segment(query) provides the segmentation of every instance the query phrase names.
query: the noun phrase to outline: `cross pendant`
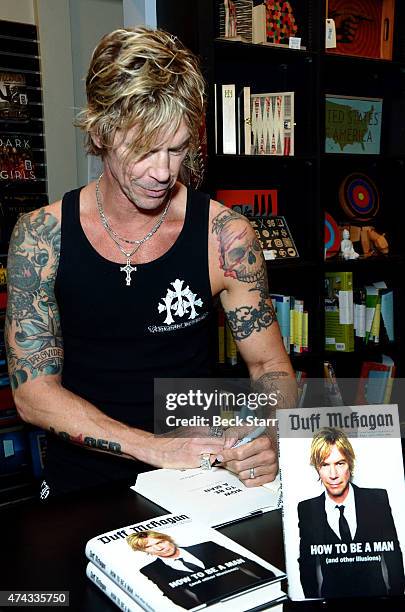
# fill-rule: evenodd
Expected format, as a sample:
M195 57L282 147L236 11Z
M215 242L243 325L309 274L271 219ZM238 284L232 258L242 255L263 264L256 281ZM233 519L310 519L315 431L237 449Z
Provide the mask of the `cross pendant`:
M122 271L126 272L126 284L128 287L131 283L131 273L136 271L137 270L136 266L132 266L129 258L127 258L127 261L125 266L120 267L120 271Z

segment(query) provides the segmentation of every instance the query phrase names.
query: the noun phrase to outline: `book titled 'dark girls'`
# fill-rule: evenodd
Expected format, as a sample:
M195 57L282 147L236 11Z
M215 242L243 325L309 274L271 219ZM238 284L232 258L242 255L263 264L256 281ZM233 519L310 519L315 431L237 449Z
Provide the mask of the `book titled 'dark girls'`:
M168 514L117 529L92 538L86 545L86 555L93 565L104 573L127 597L146 610L160 612L180 610L199 610L206 607L213 612L233 612L250 610L267 603L271 605L283 600L284 595L279 584L285 574L253 553L213 529L193 520L186 514Z
M292 600L350 598L400 598L397 609L404 609L405 489L398 410L396 405L370 405L366 406L315 408L278 411L280 464L283 501L283 525L289 593Z

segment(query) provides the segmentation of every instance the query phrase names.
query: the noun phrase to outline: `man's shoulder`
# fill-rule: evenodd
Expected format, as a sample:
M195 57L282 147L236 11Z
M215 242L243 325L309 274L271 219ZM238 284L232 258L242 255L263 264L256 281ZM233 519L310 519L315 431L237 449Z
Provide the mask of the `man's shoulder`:
M352 488L353 486L354 493L357 498L361 497L362 498L369 498L373 497L374 500L386 501L388 498L387 490L380 488L374 488L360 487L352 483Z
M321 493L320 495L315 497L303 500L298 503L298 511L301 512L305 512L318 505L324 502L325 497L325 493Z

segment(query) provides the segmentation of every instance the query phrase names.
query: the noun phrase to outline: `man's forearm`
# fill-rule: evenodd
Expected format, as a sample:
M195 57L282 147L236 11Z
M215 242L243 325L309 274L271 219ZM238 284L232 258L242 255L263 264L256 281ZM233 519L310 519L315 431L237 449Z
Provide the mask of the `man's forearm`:
M297 385L295 375L289 370L280 369L278 370L265 372L256 379L252 378L252 388L255 393L265 393L270 398L268 406L264 407L269 411L269 416L274 416L276 409L292 408L296 407L297 399Z
M49 431L65 440L94 450L148 462L148 452L153 434L126 425L107 416L92 404L61 386L58 379L46 378L21 385L14 393L14 399L18 410L23 420Z

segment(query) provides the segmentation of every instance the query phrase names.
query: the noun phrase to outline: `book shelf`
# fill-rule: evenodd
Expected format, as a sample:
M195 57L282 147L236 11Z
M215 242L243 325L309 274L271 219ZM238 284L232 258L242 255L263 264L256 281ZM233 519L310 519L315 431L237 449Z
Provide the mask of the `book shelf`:
M0 20L0 238L0 269L5 268L9 241L12 230L19 216L48 203L46 165L39 46L37 28L33 25ZM0 285L0 499L0 506L33 497L37 487L36 481L40 475L41 450L34 439L35 429L23 423L17 413L12 398L7 371L3 331L6 306L6 276L2 273Z
M190 11L187 1L168 2L157 0L158 25L176 34L200 56L208 85L207 133L208 141L208 160L205 181L202 187L214 197L218 189L278 189L278 214L285 216L300 254L299 260L267 262L271 292L291 294L303 299L309 312L309 352L299 355L290 354L294 367L307 372L308 376L323 376L323 361L331 360L339 377L358 377L364 360L387 354L395 360L397 377L403 376L405 364L400 354L400 344L405 332L402 311L405 297L403 285L404 241L402 234L403 208L405 193L404 167L405 161L405 8L401 2L396 2L393 35L392 60L345 55L325 50L325 21L328 9L326 0L307 0L304 12L301 3L290 3L293 7L301 5L296 15L304 48L295 49L224 39L220 20L221 0L197 0ZM215 149L214 85L235 84L236 92L249 85L252 93L295 91L295 150L293 156L219 154ZM354 353L325 351L324 281L326 271L353 271L354 287L384 280L394 293L394 341L364 346L356 341ZM341 256L324 259L324 216L327 211L341 223L350 224L350 219L343 214L338 195L340 185L346 176L355 172L369 175L378 187L380 200L378 212L370 223L381 233L385 233L389 243L389 254L345 261ZM333 95L383 99L383 107L379 154L325 153L325 97ZM357 251L360 243L354 243Z

